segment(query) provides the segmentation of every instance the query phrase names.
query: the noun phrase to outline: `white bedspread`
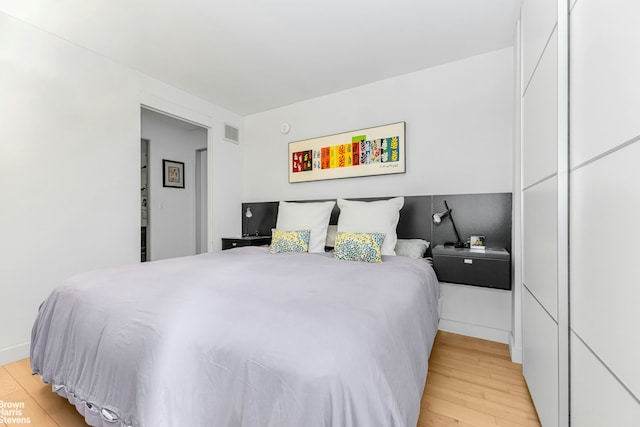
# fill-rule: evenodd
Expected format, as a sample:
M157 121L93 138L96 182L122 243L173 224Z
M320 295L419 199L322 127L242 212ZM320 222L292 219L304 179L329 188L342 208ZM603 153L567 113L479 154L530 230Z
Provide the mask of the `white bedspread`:
M47 382L58 385L58 392L73 402L93 426L206 427L312 427L317 426L414 427L417 423L429 356L437 328L438 281L431 267L424 262L403 257L385 257L382 264L338 261L325 254L268 254L266 248L248 247L227 251L85 273L71 278L55 290L41 306L32 332L31 367Z

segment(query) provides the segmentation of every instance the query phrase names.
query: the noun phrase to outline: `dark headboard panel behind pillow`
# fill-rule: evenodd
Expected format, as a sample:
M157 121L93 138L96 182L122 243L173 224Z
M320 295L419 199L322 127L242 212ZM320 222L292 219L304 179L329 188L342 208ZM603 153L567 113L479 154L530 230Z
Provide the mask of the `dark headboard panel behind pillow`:
M399 238L419 238L432 242L432 247L455 239L450 219L446 219L439 225L434 225L431 220L432 213L444 211L444 199L452 210L455 222L462 240L467 241L470 234L482 234L486 236L486 243L488 247L504 248L511 252L512 197L511 193L481 193L483 194L405 196L405 202L400 214L397 232ZM276 227L278 202L242 203L243 234L247 232L248 223L248 234L271 235L271 229ZM330 224L337 224L339 211L336 204L332 213ZM353 198L349 200L371 201L388 199L389 197L380 198ZM246 207L250 207L253 215L247 222L245 215ZM303 202L324 201L333 199L298 201Z

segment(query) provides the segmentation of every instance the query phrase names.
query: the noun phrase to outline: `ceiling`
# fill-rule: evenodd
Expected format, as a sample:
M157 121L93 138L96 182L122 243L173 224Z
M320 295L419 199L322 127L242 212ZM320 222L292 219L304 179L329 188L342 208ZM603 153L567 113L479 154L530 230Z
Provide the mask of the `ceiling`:
M0 0L0 10L162 81L242 115L247 115L510 46L521 0L161 0Z

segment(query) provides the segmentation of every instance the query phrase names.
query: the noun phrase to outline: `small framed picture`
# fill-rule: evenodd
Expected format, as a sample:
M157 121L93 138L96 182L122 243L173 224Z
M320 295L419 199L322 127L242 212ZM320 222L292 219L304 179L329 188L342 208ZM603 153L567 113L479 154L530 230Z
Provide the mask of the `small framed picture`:
M485 236L483 235L471 235L470 238L470 249L475 250L485 250L486 246L485 245Z
M168 160L163 159L163 187L185 188L184 179L184 163L176 161Z

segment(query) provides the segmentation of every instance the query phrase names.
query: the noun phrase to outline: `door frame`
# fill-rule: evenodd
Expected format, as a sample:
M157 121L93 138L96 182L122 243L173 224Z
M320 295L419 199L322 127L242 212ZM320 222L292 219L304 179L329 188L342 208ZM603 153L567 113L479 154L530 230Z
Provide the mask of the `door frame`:
M195 203L195 209L196 219L195 217L196 233L195 243L196 247L196 254L202 253L200 250L202 245L201 242L201 229L202 219L201 215L202 205L202 200L203 196L206 196L208 204L208 171L209 167L208 160L208 148L200 148L195 150L195 170L196 180L195 184L196 188ZM203 183L201 179L202 175L202 166L203 154L206 161L206 169L207 176L204 181L204 185L206 185L206 189L203 193L202 188ZM208 236L209 221L205 219L204 224L207 229L207 234ZM209 246L208 244L205 250L209 252Z

